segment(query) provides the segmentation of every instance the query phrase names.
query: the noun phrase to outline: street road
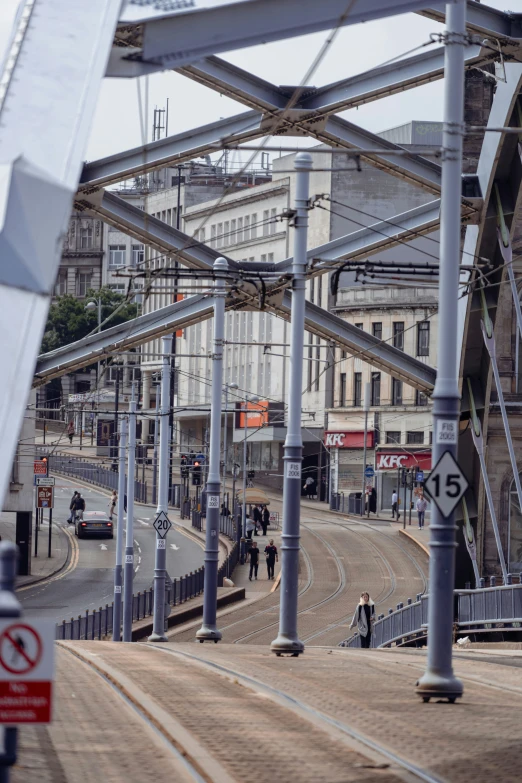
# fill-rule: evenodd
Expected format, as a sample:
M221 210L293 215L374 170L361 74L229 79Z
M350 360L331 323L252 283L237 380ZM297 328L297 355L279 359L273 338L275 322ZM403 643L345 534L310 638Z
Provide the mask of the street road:
M116 533L113 539L101 538L75 539L79 548L77 565L72 569L33 586L18 591L17 595L26 613L58 622L112 602L116 539ZM151 587L153 579L156 534L153 525L156 510L151 506L135 505L134 542L134 554L135 570L133 592L139 592ZM167 537L167 569L171 578L179 577L203 566L204 549L173 526ZM53 522L67 528L74 534L74 525L67 525L70 500L74 489L79 489L86 501L86 511L108 511L108 496L94 488L78 487L71 481L57 476ZM47 521L44 522L42 540L47 541ZM116 525L116 516L112 520Z

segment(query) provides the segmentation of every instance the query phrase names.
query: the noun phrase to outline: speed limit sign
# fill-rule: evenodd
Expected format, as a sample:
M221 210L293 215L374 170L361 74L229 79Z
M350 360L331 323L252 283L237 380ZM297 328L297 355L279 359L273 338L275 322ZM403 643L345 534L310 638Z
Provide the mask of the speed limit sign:
M165 538L170 529L172 525L170 520L165 512L161 511L157 516L154 521L153 525L158 534L159 538Z
M449 517L462 498L469 486L470 485L450 451L446 451L438 461L424 485L424 489L435 503L441 513L445 518Z

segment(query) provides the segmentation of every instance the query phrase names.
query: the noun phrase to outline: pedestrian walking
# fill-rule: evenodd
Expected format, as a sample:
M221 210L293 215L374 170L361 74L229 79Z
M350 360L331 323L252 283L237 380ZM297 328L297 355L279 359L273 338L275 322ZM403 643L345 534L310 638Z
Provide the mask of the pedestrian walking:
M256 505L253 510L253 517L255 525L254 531L254 535L258 537L258 531L261 525L262 516L260 508Z
M255 527L255 523L253 519L248 515L250 514L246 514L246 525L245 523L246 531L246 537L251 540Z
M76 498L74 502L74 509L75 515L78 520L83 520L83 515L86 506L85 501L80 492L78 492Z
M398 496L396 489L394 489L392 495L392 518L393 520L396 514L397 522L400 518L400 514L398 504L399 499Z
M372 513L376 514L377 512L377 493L375 487L372 487L369 498L369 511Z
M274 579L274 566L276 561L278 561L278 552L273 540L274 539L270 539L269 544L265 548L264 552L265 552L267 568L268 575L268 579Z
M357 626L361 641L361 648L370 648L371 644L371 640L372 628L375 616L375 606L368 592L363 592L354 614L350 628Z
M416 502L416 508L418 519L419 530L424 529L425 512L427 508L427 502L423 496L420 496Z
M257 544L257 542L253 541L249 553L250 563L249 576L249 580L252 581L252 575L254 574L255 581L257 578L259 562L259 550Z
M230 515L230 511L226 503L224 501L221 506L221 516L225 517L229 517Z
M69 439L70 444L72 444L74 435L75 434L75 430L73 421L71 420L68 425L67 428L67 435Z
M117 502L117 493L114 489L110 497L108 505L109 507L109 519L112 520L115 510Z
M270 513L266 504L262 509L261 528L262 526L263 536L267 536L267 529L269 525L270 519Z
M314 485L314 479L310 476L309 475L306 479L304 487L305 493L309 500L310 499L314 493L313 489Z
M75 507L75 500L79 493L75 490L74 493L71 499L69 507L70 512L69 516L66 523L70 524L74 521L73 519Z

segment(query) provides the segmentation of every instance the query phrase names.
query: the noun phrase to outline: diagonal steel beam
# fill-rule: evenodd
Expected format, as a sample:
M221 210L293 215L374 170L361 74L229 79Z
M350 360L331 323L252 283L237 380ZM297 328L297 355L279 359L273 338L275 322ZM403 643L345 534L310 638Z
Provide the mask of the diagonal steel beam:
M347 0L322 0L321 4L313 0L238 0L205 7L182 8L178 11L164 12L152 10L152 3L147 7L130 4L126 5L120 18L121 27L139 26L136 36L140 36L144 60L160 62L170 67L188 64L208 55L297 36L332 28L365 22L375 19L421 10L424 4L423 0L353 0L347 11ZM436 2L432 4L436 9L443 8L443 3Z
M260 113L250 111L150 143L86 164L80 178L79 192L89 190L94 186L104 186L121 181L152 170L178 164L215 151L224 142L243 143L263 136L266 132L262 127L263 117Z

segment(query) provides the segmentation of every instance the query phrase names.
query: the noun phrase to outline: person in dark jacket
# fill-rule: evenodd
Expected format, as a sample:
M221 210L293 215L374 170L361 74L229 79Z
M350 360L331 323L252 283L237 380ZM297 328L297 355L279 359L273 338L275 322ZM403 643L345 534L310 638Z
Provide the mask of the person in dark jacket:
M369 501L369 508L370 512L375 513L377 513L377 493L375 487L372 487L370 494Z
M275 562L278 561L278 552L273 540L274 539L270 539L269 544L265 548L264 552L265 552L267 568L268 575L268 579L274 579L274 570Z
M83 519L83 512L84 514L86 504L84 499L78 491L76 498L74 502L74 511L77 518L81 520Z
M260 508L256 505L253 510L253 519L255 524L254 535L258 537L258 530L261 525L262 517Z
M75 501L79 493L75 490L74 493L71 499L69 508L70 512L69 516L67 520L69 524L73 522L74 511Z
M261 525L263 532L263 536L267 536L267 529L269 525L270 519L270 513L266 504L262 509Z
M361 641L361 648L370 648L371 644L371 636L375 613L375 609L374 602L372 601L368 592L363 592L359 603L355 611L350 628L357 626Z
M255 581L257 578L259 562L259 550L257 546L257 542L253 541L249 552L250 564L249 576L249 580L252 581L252 575L254 574Z

